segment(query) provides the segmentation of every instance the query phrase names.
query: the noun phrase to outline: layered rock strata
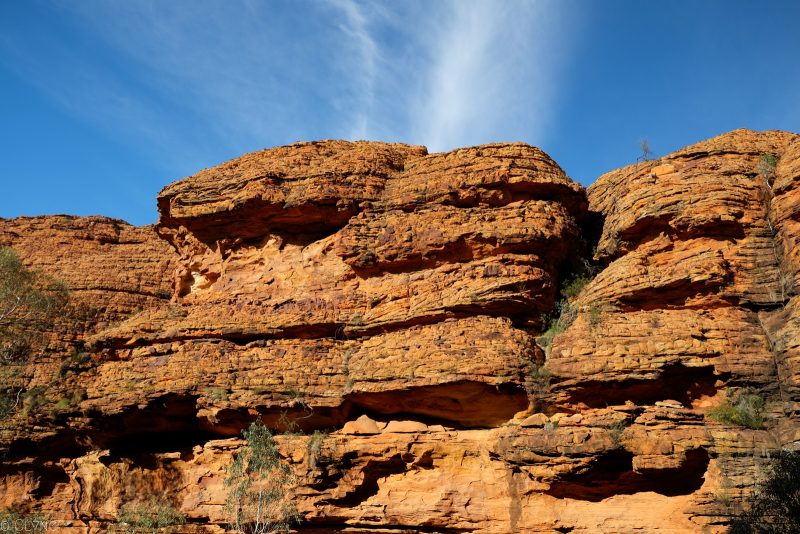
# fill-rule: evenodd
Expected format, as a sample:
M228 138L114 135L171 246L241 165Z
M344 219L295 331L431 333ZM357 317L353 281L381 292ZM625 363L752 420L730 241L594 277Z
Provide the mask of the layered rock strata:
M720 531L773 449L796 443L800 348L797 313L800 135L738 130L666 156L606 174L585 192L544 153L525 144L492 144L435 155L410 145L335 141L303 143L250 154L170 185L159 194L160 221L156 227L135 228L111 219L55 217L0 220L0 245L15 247L27 264L62 278L72 287L73 305L97 311L57 326L50 348L29 366L30 387L47 386L40 409L4 423L0 506L46 513L63 532L103 532L114 524L123 505L157 495L188 518L180 532L225 532L226 468L242 445L241 430L258 417L277 432L282 454L299 478L294 493L302 519L298 532L539 532ZM747 387L768 401L764 428L746 429L715 422L707 412L727 396ZM594 247L596 277L559 308L560 290L588 260ZM539 336L559 309L566 329L548 344Z

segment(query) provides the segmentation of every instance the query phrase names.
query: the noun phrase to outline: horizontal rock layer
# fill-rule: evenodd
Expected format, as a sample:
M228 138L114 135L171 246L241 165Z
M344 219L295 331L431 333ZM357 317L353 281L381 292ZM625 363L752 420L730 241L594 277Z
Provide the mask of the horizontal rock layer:
M79 323L67 319L56 326L53 344L26 369L31 387L47 386L40 409L4 422L0 507L44 512L65 532L101 532L115 522L121 506L157 495L187 516L186 532L225 532L226 469L243 444L239 432L258 417L277 432L282 455L298 478L294 493L304 532L537 532L722 531L732 509L760 475L769 450L796 443L800 363L797 235L800 135L738 130L663 157L605 174L586 192L541 151L523 144L493 144L430 155L422 146L326 140L255 152L173 184L160 193L158 227L135 228L111 219L58 217L0 220L0 244L15 247L27 264L64 279L73 289L73 303L99 310ZM733 427L710 419L709 409L745 387L767 399L767 420L762 430ZM594 246L597 275L557 310L560 289L577 275ZM548 346L540 335L560 310L565 328Z

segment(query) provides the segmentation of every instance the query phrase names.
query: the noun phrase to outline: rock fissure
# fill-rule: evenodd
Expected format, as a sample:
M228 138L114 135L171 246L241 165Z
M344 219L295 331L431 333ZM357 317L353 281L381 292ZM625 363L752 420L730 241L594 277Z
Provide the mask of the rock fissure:
M623 450L612 450L597 457L584 471L558 479L550 487L546 494L559 498L583 500L597 502L618 495L625 495L642 492L653 492L668 496L689 495L701 488L709 460L708 453L703 449L694 449L686 452L685 460L677 468L657 470L657 474L649 474L645 471L635 471L633 467L633 455Z

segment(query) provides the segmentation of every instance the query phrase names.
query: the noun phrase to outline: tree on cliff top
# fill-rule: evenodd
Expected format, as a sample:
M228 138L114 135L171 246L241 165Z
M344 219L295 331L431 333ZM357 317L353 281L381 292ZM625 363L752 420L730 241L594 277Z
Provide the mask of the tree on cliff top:
M7 416L15 409L24 388L20 371L23 364L27 362L31 354L44 340L42 332L51 327L55 319L64 307L68 299L66 285L43 273L28 269L21 261L15 251L7 247L0 247L0 418Z
M732 522L729 531L733 534L777 534L800 533L800 451L780 451L770 464L767 479L750 495L749 510L736 517Z

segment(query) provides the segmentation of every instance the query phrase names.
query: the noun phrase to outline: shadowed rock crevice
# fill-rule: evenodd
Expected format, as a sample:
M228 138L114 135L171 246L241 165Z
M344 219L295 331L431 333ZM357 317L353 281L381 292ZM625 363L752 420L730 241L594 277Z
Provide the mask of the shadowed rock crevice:
M673 400L680 402L684 407L691 407L693 401L701 397L715 395L717 390L716 381L725 379L727 375L717 375L713 366L699 367L688 367L680 364L662 367L653 378L628 378L617 381L583 381L579 387L570 390L567 394L567 404L584 404L591 408L604 408L608 406L620 405L629 400L638 405L653 404L658 401Z
M517 413L528 408L528 398L522 387L509 383L497 386L478 382L463 381L438 385L414 387L405 389L376 392L347 393L338 407L315 406L312 398L290 407L261 408L255 407L265 425L277 432L296 430L308 433L317 430L331 431L340 428L347 422L365 415L377 421L404 420L417 421L426 425L442 425L447 427L464 429L496 427L505 423ZM249 412L233 409L223 409L215 413L213 420L202 420L199 427L206 432L222 436L236 436L252 422L253 416Z
M266 212L258 201L251 201L237 210L237 215L249 221L247 225L233 223L229 213L213 214L191 218L192 233L198 240L211 248L216 248L218 242L227 240L232 233L231 228L235 228L233 235L244 240L261 240L266 233L283 238L289 244L307 245L331 235L345 227L350 219L360 211L357 206L351 205L347 208L337 206L335 201L330 205L300 205L285 209L277 209L271 212ZM174 241L170 236L168 228L180 226L184 221L162 216L161 223L162 227L161 235L175 246Z
M685 459L680 466L672 469L664 469L636 472L633 468L633 455L625 450L617 449L603 454L595 458L588 467L578 472L560 478L552 483L546 494L559 498L597 502L616 495L624 495L650 491L667 496L690 495L701 488L709 460L708 453L703 449L693 449L686 452Z
M177 451L190 449L218 436L201 428L200 422L197 418L197 396L170 394L150 401L142 408L130 408L119 414L107 415L95 412L91 414L92 420L85 432L85 440L92 448L110 449L113 454L128 455L136 453L153 453Z
M685 227L675 224L675 212L658 215L639 218L636 223L622 231L617 237L623 243L633 243L637 247L664 234L676 240L685 240L700 236L711 238L723 241L733 241L742 239L746 236L745 229L740 222L736 221L711 220L699 225L694 224L690 227Z
M670 308L688 308L687 303L690 299L695 299L699 296L715 296L732 281L733 274L729 270L724 277L720 277L712 282L706 281L695 281L684 279L676 280L671 283L662 285L656 288L631 292L618 297L617 301L620 312L633 311L649 311ZM731 295L718 304L714 305L703 305L705 309L739 303L740 299Z
M509 383L496 386L478 382L463 381L433 386L414 387L406 390L369 393L353 393L346 396L349 402L368 411L384 415L416 415L466 428L493 427L505 423L518 412L527 408L528 404L527 394L520 386Z
M399 321L372 327L354 327L349 324L340 324L333 337L338 340L362 339L400 331L419 326L435 325L451 319L465 319L482 316L509 319L516 328L541 330L543 314L552 309L542 304L551 301L554 291L550 288L545 288L543 292L547 294L544 298L539 292L542 288L532 289L521 281L518 287L508 287L498 286L493 288L496 293L504 292L508 295L504 298L492 297L490 301L443 307L438 312L404 321Z
M143 336L131 337L132 332L126 328L122 335L115 332L107 333L92 339L91 348L96 351L97 358L106 361L117 359L116 351L156 345L173 342L227 342L240 347L257 347L268 341L289 339L304 340L321 340L330 339L336 341L363 340L367 338L404 331L415 327L432 326L451 320L486 317L511 319L513 325L523 327L539 327L542 312L552 309L544 303L550 302L554 293L553 288L543 288L524 282L492 288L484 301L461 305L445 306L411 318L373 325L359 325L349 322L310 323L299 325L277 326L269 331L249 332L242 330L209 335L207 330L201 329L194 335L190 331L168 337L159 337L158 333L148 333Z
M465 263L494 256L507 255L519 257L521 261L526 261L532 264L542 263L540 258L546 257L553 248L561 246L563 242L563 236L550 236L549 240L534 241L530 239L505 239L496 236L474 235L475 236L462 237L450 242L440 244L433 249L421 251L415 254L410 254L402 259L380 259L370 250L361 251L361 253L353 256L343 255L347 262L359 277L371 277L386 274L397 274L432 269L443 265ZM532 262L531 257L539 260Z
M463 381L452 383L370 393L366 392L346 394L340 406L315 406L312 399L298 401L292 406L252 407L266 426L276 432L295 431L310 433L316 430L333 431L362 415L366 415L378 421L411 420L428 425L441 425L458 428L487 428L503 424L528 405L527 396L521 387L509 383L496 386L478 382ZM6 455L10 458L22 457L35 451L42 458L47 458L50 450L53 458L81 456L91 449L109 449L112 455L123 457L188 450L214 439L239 436L255 417L250 410L227 408L216 411L212 418L198 415L197 395L169 394L150 401L142 407L131 407L118 414L105 414L91 409L86 415L84 427L33 443L23 440L13 443Z
M537 201L544 201L559 202L575 212L585 211L586 199L584 195L567 186L551 183L540 183L536 184L520 182L515 184L506 183L493 185L485 185L486 195L459 196L452 192L448 195L436 198L435 202L444 205L462 208L471 208L483 206L492 207L501 207L518 202ZM407 212L411 212L418 208L418 205L402 205L397 208Z
M359 210L362 203L378 200L389 177L401 171L407 159L427 154L426 148L398 144L334 141L302 143L251 153L166 187L159 195L158 204L162 227L185 227L206 243L238 236L246 239L263 235L270 229L289 232L326 233L342 227Z
M407 469L407 463L402 459L400 454L397 454L385 460L368 460L360 469L360 473L363 478L361 482L356 487L349 491L342 497L328 500L323 503L346 508L357 506L377 494L379 490L378 480L392 475L404 473Z

